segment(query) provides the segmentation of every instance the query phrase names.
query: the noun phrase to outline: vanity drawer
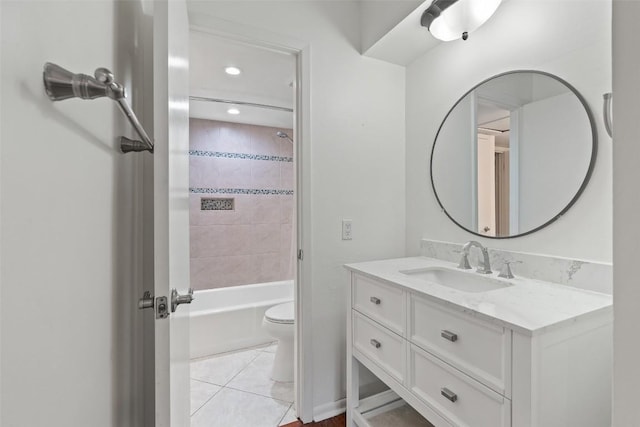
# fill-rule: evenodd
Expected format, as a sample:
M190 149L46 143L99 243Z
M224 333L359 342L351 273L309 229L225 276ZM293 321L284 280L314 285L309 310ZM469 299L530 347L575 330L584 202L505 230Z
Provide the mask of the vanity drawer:
M406 341L401 337L387 330L356 311L352 311L353 319L353 343L354 347L378 365L402 384L405 378L406 356Z
M393 287L366 277L355 274L352 277L353 307L357 310L387 327L393 331L403 336L405 335L406 312L406 301L405 292L398 287Z
M454 426L463 427L509 427L511 423L511 404L510 400L488 388L415 345L411 345L409 350L408 387L414 395L450 421Z
M511 368L511 330L489 323L467 314L447 309L418 295L410 294L408 336L411 342L433 354L501 394L510 397Z

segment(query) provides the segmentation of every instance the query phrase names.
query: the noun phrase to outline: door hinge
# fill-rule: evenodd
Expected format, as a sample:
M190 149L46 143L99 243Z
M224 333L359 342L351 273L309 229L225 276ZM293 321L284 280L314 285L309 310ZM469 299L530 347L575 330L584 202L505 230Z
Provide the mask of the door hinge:
M303 250L301 249L299 249L297 255L297 259L299 260L303 260L304 256Z

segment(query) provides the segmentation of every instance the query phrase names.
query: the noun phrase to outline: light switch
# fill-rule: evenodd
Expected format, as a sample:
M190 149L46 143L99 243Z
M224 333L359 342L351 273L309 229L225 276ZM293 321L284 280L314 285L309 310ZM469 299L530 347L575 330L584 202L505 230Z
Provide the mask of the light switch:
M343 219L342 222L342 240L352 240L352 220L350 219Z

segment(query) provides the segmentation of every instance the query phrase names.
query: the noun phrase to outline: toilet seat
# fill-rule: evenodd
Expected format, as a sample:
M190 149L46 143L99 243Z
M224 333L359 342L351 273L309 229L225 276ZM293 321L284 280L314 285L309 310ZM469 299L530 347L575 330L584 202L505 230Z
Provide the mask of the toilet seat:
M280 304L270 308L265 312L265 320L273 323L284 324L293 324L295 319L294 306L294 302L292 301L286 303Z

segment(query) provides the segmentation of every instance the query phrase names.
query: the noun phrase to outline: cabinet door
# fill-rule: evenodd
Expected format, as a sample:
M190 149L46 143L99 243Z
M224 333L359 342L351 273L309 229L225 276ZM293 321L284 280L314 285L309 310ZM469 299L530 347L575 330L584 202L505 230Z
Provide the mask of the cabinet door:
M378 281L355 274L352 275L353 287L353 308L364 314L390 329L401 336L405 336L406 310L406 301L405 292L399 287L388 285Z
M409 361L407 382L409 388L418 398L431 407L454 425L461 427L509 427L511 423L511 404L510 400L488 388L415 345L411 345L409 352Z
M398 381L404 383L406 368L406 341L401 337L370 320L356 311L353 311L353 344L355 348L378 365Z
M410 295L408 337L411 342L444 360L499 393L510 397L511 371L511 330L484 321L461 312L446 309L440 305L425 298L412 294Z

